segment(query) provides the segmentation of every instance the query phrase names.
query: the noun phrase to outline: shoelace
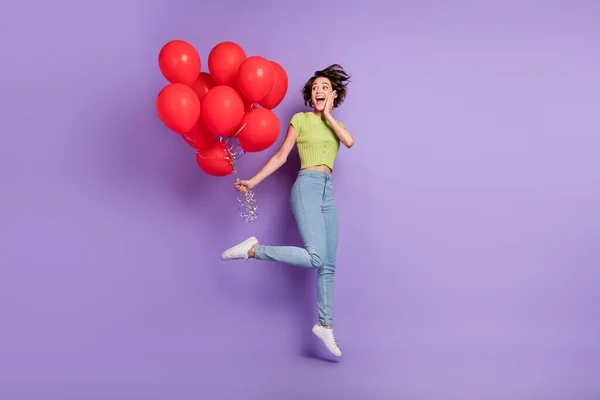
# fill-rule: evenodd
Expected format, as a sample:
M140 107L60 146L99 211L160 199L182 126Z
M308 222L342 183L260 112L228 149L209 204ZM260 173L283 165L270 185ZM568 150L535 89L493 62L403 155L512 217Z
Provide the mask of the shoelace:
M333 343L333 347L339 349L339 347L337 343L337 342L333 329L331 331Z

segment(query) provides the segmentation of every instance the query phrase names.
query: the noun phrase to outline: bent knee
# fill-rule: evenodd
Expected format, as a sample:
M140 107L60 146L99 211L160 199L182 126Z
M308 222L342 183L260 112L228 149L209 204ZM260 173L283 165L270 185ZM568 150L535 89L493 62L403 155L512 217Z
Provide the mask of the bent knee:
M322 254L314 252L310 252L310 259L311 265L313 268L320 269L324 267L325 263L325 258Z

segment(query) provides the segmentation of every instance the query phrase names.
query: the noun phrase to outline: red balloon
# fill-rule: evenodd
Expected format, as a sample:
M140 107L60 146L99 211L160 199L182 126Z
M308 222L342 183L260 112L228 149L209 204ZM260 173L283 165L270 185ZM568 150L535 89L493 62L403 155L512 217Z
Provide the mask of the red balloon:
M166 86L157 94L156 107L158 115L161 120L167 127L176 132L182 134L190 131L198 120L201 113L201 104L197 95L190 87L179 83L173 83Z
M191 146L196 149L202 149L208 147L216 142L215 136L206 126L202 118L200 117L197 122L194 126L189 132L182 134L183 139Z
M199 54L192 45L187 42L180 40L173 40L164 45L159 54L158 61L160 70L164 77L171 83L181 83L189 86L193 84L199 75L201 67L201 62Z
M236 132L239 125L244 115L244 102L242 98L236 90L228 86L218 85L208 91L202 102L202 117L209 130L219 136L226 136Z
M233 42L226 41L218 44L210 51L208 58L208 69L213 78L218 85L222 85L233 86L236 82L238 70L241 64L246 58L246 54L242 47Z
M245 112L248 112L254 109L257 105L257 103L251 101L244 97L237 86L237 80L236 83L232 86L240 96L241 97L244 104L244 108Z
M274 83L273 87L266 97L261 100L259 104L263 107L269 109L273 109L277 107L285 97L288 89L288 77L285 71L281 65L273 61L270 61L274 69Z
M200 168L206 173L213 176L225 176L230 174L233 172L233 168L229 153L229 149L227 145L218 141L217 141L208 147L201 149L196 152L196 160Z
M260 56L252 56L243 61L239 68L237 76L237 86L244 97L253 103L257 103L265 98L274 86L275 72L273 65L266 59Z
M200 101L202 101L207 92L212 88L216 86L216 82L214 80L211 75L205 72L201 72L197 79L191 87L195 91L199 97Z
M280 124L276 115L270 110L262 108L258 108L245 115L242 121L242 125L246 124L238 135L239 142L244 151L249 152L257 152L262 151L270 147L276 141L280 131Z

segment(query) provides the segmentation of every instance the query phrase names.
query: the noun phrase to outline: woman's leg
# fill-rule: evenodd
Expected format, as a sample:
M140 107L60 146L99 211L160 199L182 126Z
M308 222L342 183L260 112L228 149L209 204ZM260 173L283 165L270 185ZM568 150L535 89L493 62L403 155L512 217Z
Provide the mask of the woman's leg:
M322 210L326 239L326 254L323 267L318 270L318 294L319 322L324 326L330 327L332 324L332 301L334 289L334 278L336 266L336 256L338 244L339 229L338 226L338 216L334 198L334 193L331 181L328 181L325 190L325 196Z
M295 218L301 238L304 244L304 248L293 246L279 246L259 245L257 239L253 237L225 251L222 256L222 260L243 259L248 258L248 253L254 251L253 257L257 259L281 262L304 268L322 268L325 262L326 242L325 224L322 213L322 209L326 180L323 173L314 173L301 171L298 176L292 188L290 199L291 208Z
M290 197L290 203L304 247L259 245L256 249L254 255L256 259L281 262L304 268L320 268L324 265L326 248L325 226L321 209L325 182L323 178L312 174L300 174L293 186Z
M326 254L323 267L319 269L317 280L317 294L319 318L319 323L313 327L313 332L325 345L329 351L337 357L341 357L342 353L334 334L332 326L332 301L334 289L334 278L336 266L336 255L338 243L338 216L335 204L333 188L331 180L332 179L328 179L324 192L324 200L322 208L326 238Z

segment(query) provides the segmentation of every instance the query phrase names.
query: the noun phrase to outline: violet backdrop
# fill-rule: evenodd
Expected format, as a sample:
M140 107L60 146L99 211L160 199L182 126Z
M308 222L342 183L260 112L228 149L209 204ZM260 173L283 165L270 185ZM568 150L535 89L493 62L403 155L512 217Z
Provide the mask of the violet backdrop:
M134 0L83 2L7 2L0 14L2 33L0 198L0 399L308 399L320 394L331 399L591 399L600 397L599 241L600 237L600 119L600 3L588 1L526 2L325 2ZM197 169L192 148L161 124L154 109L155 96L165 84L156 64L160 47L171 39L187 39L198 49L206 72L208 51L219 41L235 40L251 55L261 55L281 63L291 79L288 95L276 111L284 128L276 145L263 153L246 155L239 166L244 178L256 172L281 143L290 115L303 109L299 88L315 70L340 62L354 76L346 103L335 113L355 134L355 148L340 151L334 176L341 226L333 323L345 356L334 364L309 332L315 320L315 273L273 263L245 262L223 264L218 257L224 248L252 234L269 244L301 244L287 202L298 164L297 157L256 189L260 214L257 224L245 225L238 216L231 177L213 179Z

